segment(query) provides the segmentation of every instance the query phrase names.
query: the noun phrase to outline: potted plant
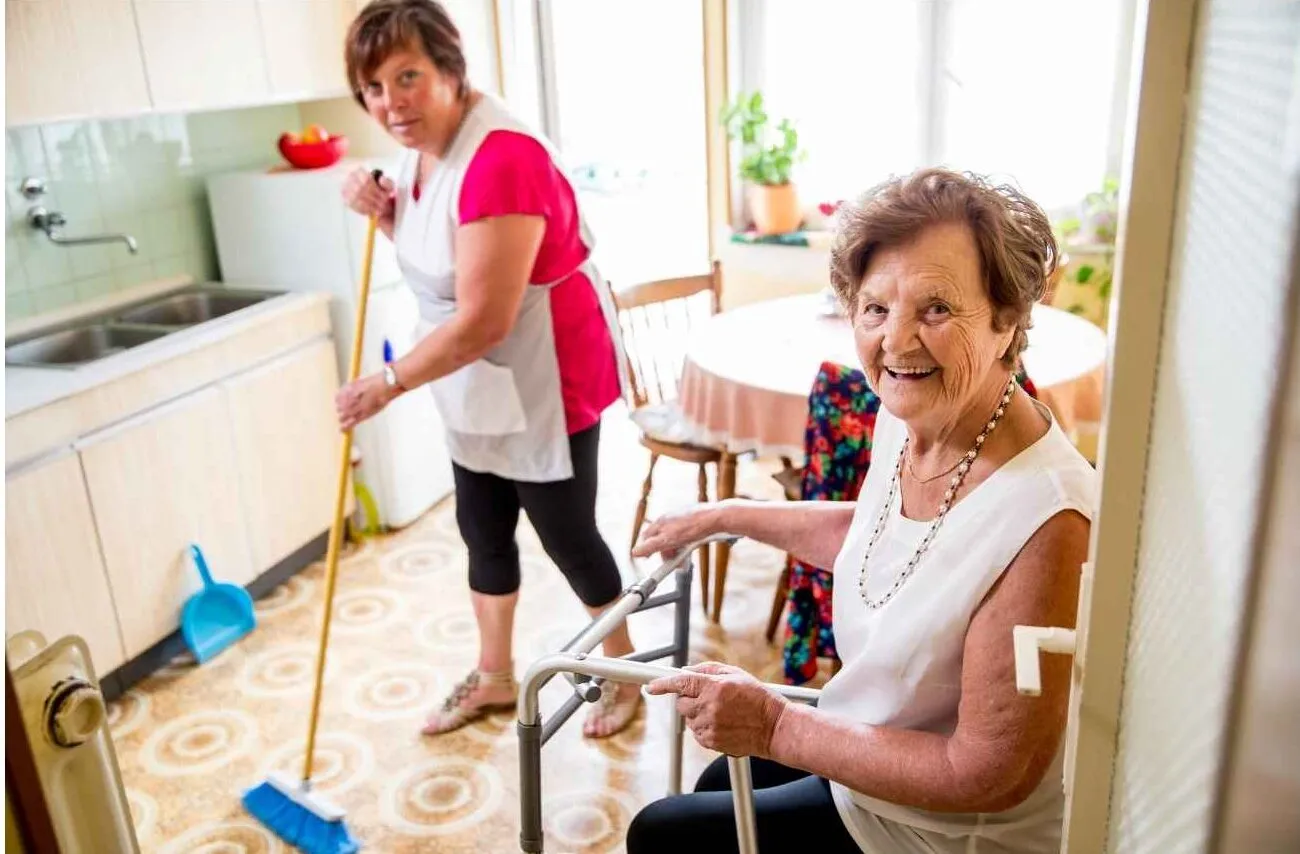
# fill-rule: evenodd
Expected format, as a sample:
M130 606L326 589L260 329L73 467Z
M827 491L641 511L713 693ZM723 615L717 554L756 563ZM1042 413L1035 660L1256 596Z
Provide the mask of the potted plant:
M792 167L804 156L799 149L797 133L789 119L782 119L775 129L775 140L771 131L761 92L757 91L749 95L740 94L735 102L725 107L720 119L730 139L740 141L741 149L740 176L750 184L748 196L756 231L765 235L789 233L798 230L802 220L797 192L791 178Z
M1060 220L1056 226L1058 241L1062 249L1062 270L1046 300L1075 314L1085 317L1103 328L1107 326L1113 275L1113 265L1118 219L1118 180L1108 176L1100 189L1087 195L1081 205L1079 215Z

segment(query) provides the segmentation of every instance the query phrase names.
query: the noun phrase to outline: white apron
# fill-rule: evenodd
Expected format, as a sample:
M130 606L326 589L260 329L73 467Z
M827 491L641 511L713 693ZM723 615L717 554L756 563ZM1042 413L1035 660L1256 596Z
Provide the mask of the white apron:
M589 259L552 283L528 285L514 325L507 338L482 358L429 385L446 429L451 459L463 468L519 481L548 482L573 478L551 312L550 288L582 271L594 288L617 352L620 385L625 391L628 380L616 310L606 285L590 258L594 242L579 209L580 232ZM419 201L411 199L411 188L417 177L418 154L412 150L404 159L398 176L394 240L400 268L418 300L420 315L416 336L422 338L455 315L455 235L459 225L458 207L463 177L472 158L487 135L496 129L521 133L537 140L560 165L549 143L516 120L498 98L486 92L467 115L455 140L421 188Z

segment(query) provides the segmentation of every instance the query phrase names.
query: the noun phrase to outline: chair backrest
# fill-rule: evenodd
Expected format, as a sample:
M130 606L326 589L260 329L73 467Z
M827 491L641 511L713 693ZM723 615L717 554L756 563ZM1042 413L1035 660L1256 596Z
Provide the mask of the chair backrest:
M719 311L721 291L721 271L719 262L714 260L708 273L651 281L611 290L618 313L625 351L630 370L632 399L627 404L632 408L676 399L677 385L690 334L701 322Z

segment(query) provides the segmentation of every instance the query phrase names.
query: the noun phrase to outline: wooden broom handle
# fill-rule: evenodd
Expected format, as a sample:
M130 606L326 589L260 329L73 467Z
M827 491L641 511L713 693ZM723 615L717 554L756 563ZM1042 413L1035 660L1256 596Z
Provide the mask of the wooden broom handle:
M350 428L344 434L340 453L334 515L328 543L324 608L315 674L315 681L302 779L305 787L310 783L321 700L328 642L344 521L344 510L350 470L353 432ZM375 240L378 222L377 217L371 216L368 221L362 269L362 276L355 318L353 339L347 380L350 384L359 377ZM382 172L377 169L371 173L377 183Z

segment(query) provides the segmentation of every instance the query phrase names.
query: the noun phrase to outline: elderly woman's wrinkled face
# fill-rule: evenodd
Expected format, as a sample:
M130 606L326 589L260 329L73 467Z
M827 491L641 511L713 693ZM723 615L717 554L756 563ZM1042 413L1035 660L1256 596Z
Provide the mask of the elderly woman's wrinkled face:
M444 138L449 124L454 121L459 83L456 79L443 74L424 51L413 45L391 53L362 83L361 92L368 113L402 145L418 149L427 144Z
M891 413L917 427L927 423L941 429L957 420L992 384L1005 382L1005 368L999 361L1013 340L1014 328L996 330L994 308L982 279L979 251L968 227L959 224L941 224L926 229L908 244L876 250L864 277L853 316L857 350L871 386Z

